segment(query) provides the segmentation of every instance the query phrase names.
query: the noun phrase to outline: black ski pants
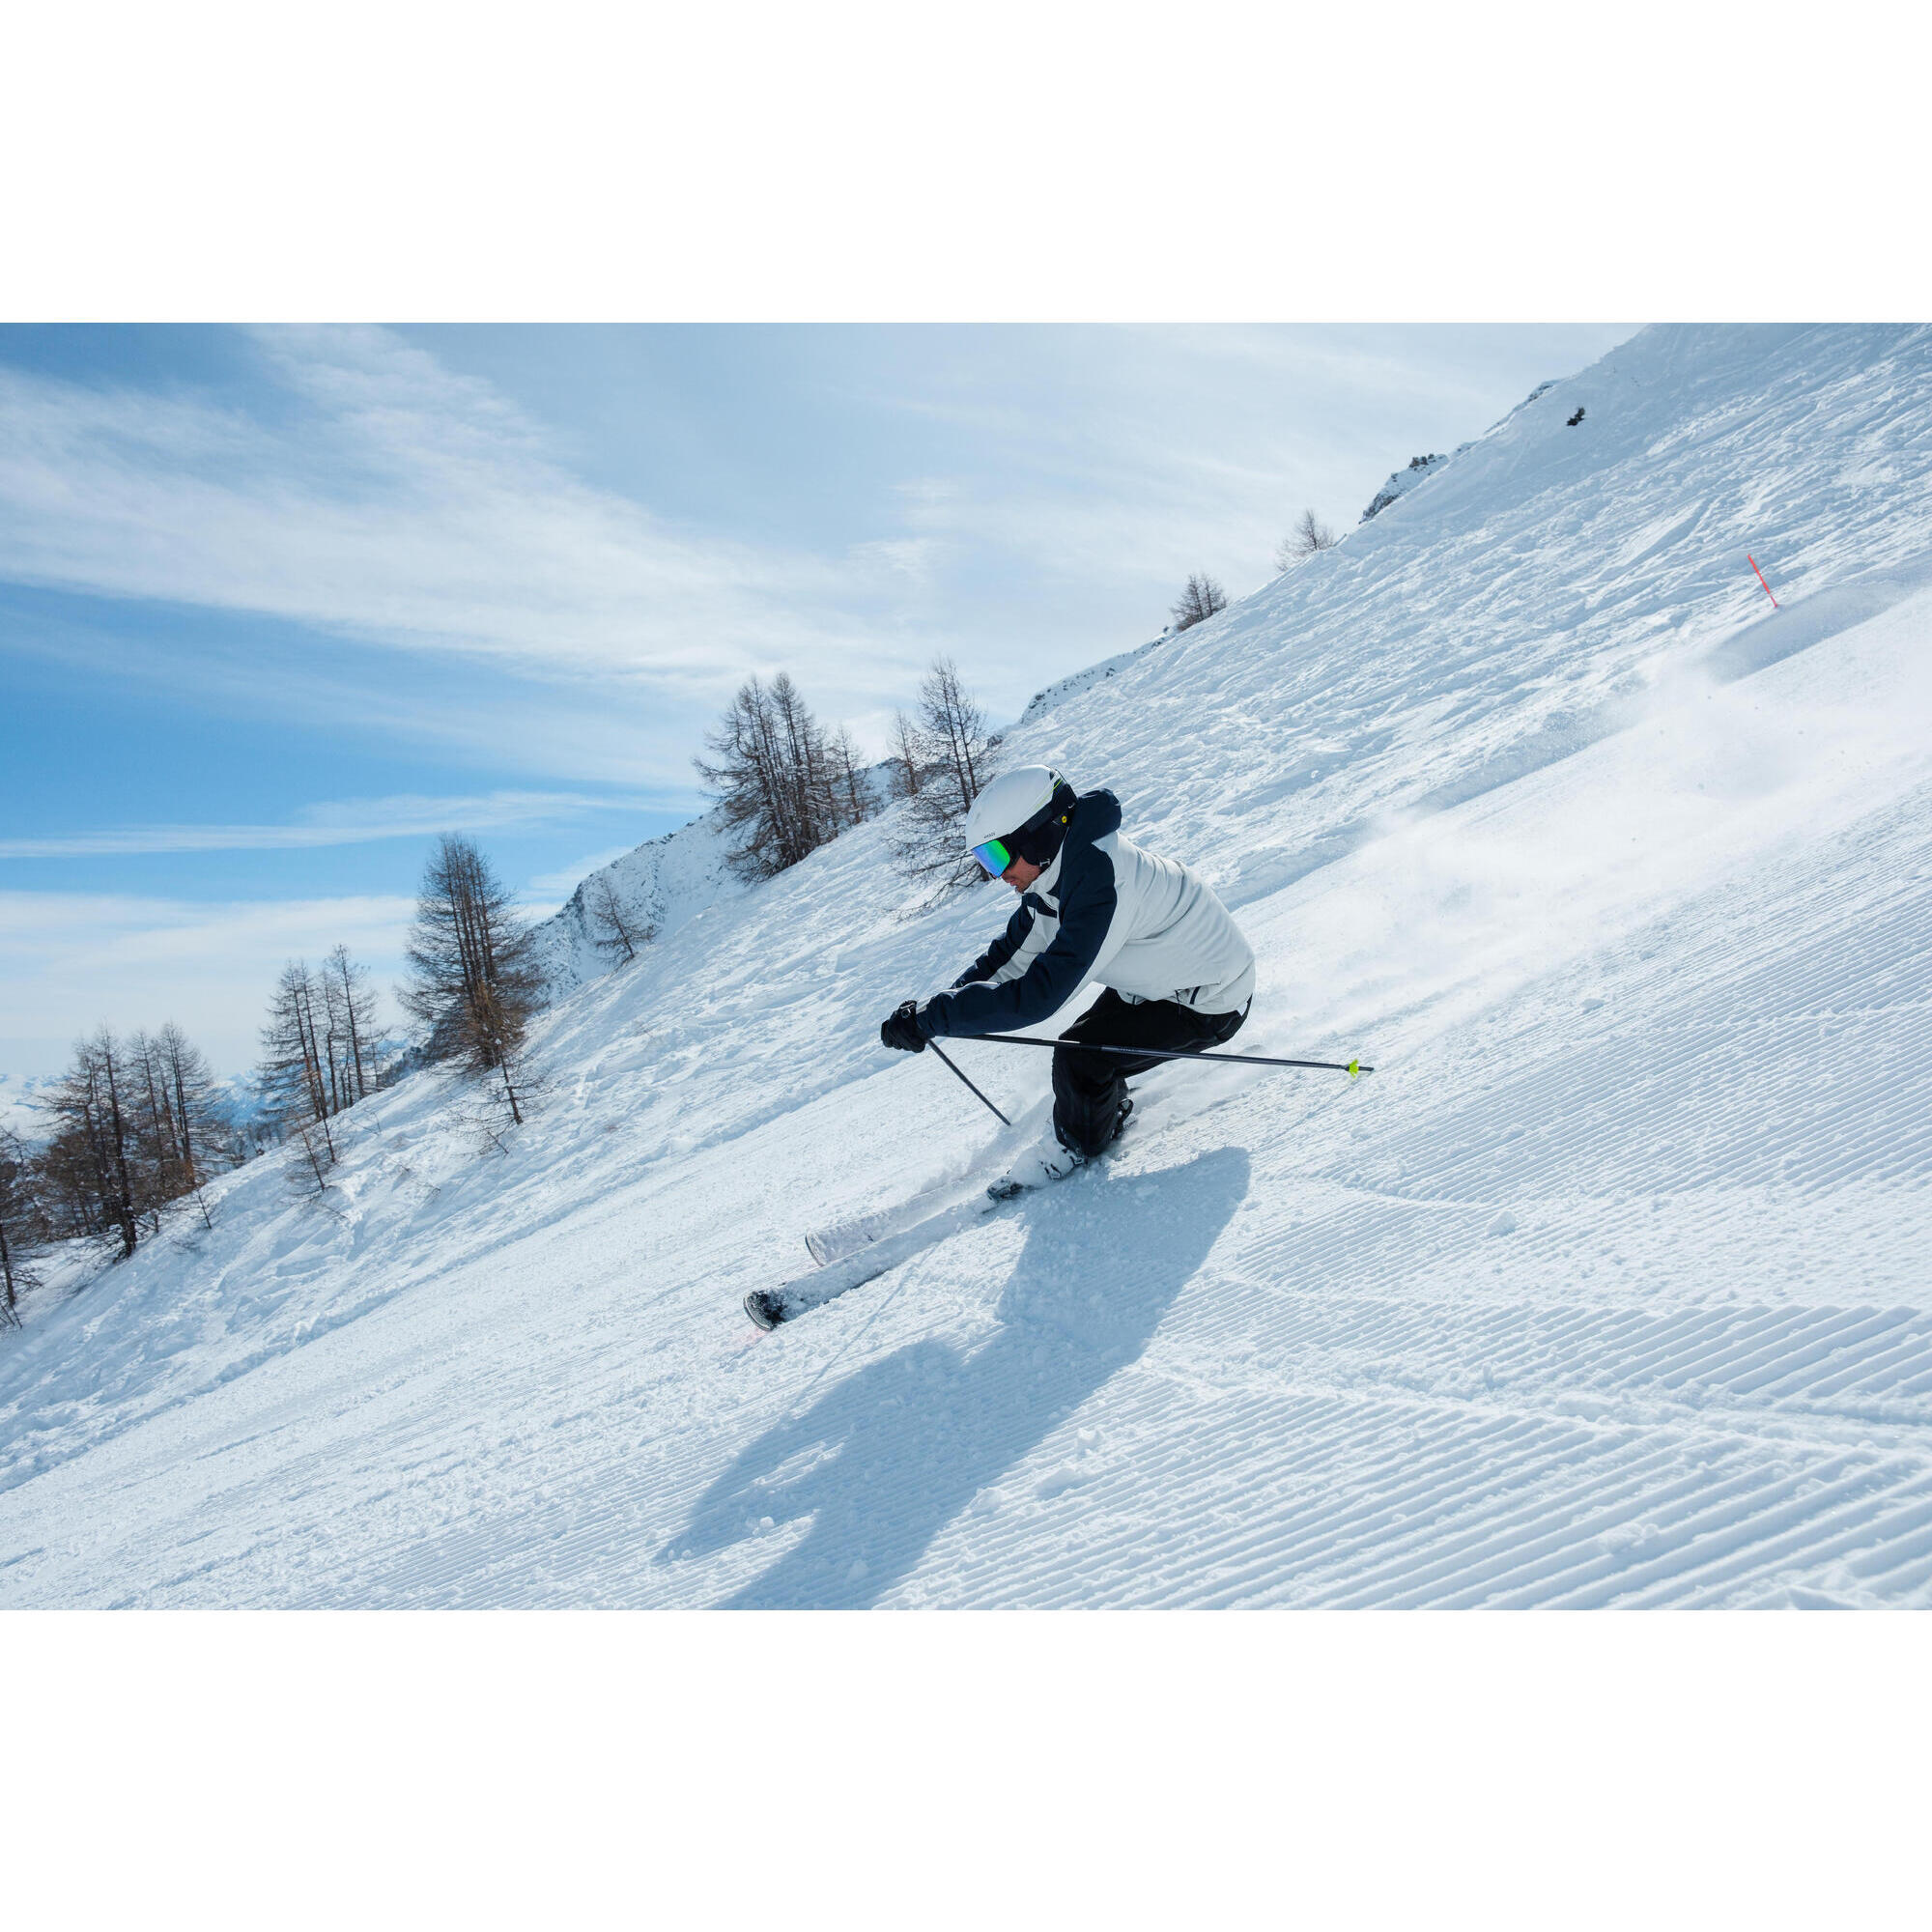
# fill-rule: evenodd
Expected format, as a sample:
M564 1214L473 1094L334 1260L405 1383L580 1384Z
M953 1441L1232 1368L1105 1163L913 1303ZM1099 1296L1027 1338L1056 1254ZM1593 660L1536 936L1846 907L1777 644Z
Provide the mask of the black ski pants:
M1244 1023L1246 1011L1206 1014L1173 1001L1127 1002L1110 988L1103 991L1095 1004L1063 1034L1052 1060L1055 1132L1063 1145L1089 1155L1099 1152L1116 1136L1127 1078L1162 1064L1156 1059L1082 1050L1083 1044L1099 1044L1194 1054L1230 1040Z

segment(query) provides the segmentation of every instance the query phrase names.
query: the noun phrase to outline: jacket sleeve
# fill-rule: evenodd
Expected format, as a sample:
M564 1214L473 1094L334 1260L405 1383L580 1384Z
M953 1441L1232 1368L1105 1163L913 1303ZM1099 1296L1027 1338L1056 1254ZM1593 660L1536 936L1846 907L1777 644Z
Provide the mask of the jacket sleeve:
M1004 930L967 971L952 982L954 989L990 979L1025 942L1034 923L1035 915L1032 907L1024 898Z
M920 1022L927 1037L967 1037L1025 1027L1050 1017L1081 989L1105 944L1119 904L1113 866L1104 854L1094 851L1082 878L1064 895L1058 934L1018 977L998 984L971 983L932 997L919 1009Z

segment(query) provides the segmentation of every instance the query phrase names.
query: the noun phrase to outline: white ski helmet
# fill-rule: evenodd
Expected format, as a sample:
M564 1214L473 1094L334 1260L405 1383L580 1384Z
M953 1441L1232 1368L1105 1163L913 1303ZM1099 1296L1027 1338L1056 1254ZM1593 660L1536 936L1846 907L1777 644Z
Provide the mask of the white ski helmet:
M1010 847L1052 815L1056 807L1070 810L1074 797L1059 773L1043 765L1026 765L1002 774L987 784L975 799L965 818L964 836L967 848L975 850L990 840L1000 840Z

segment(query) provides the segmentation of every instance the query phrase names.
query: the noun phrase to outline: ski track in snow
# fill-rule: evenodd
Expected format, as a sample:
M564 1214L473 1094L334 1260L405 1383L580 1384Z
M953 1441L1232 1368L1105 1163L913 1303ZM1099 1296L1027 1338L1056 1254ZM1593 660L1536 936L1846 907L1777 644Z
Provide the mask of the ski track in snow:
M1121 789L1132 832L1205 865L1258 943L1263 992L1237 1049L1373 1058L1364 1081L1172 1067L1148 1078L1130 1135L1107 1163L998 1213L769 1337L753 1334L739 1297L806 1271L801 1232L967 1174L992 1123L940 1066L880 1056L876 1020L904 991L944 981L1005 913L990 891L906 922L880 890L882 827L865 826L768 888L721 894L712 856L659 840L639 877L697 882L637 964L586 983L541 1024L539 1115L498 1154L464 1120L480 1102L440 1075L417 1077L347 1117L349 1152L326 1206L299 1202L271 1159L218 1184L213 1236L179 1218L130 1264L30 1304L27 1331L0 1338L0 1605L1932 1605L1932 341L1922 329L1655 330L1525 406L1341 545L1172 644L1130 654L1015 733L1012 749ZM1044 1056L961 1042L961 1064L1014 1114L1045 1094ZM1752 548L1789 607L1772 615L1742 559Z

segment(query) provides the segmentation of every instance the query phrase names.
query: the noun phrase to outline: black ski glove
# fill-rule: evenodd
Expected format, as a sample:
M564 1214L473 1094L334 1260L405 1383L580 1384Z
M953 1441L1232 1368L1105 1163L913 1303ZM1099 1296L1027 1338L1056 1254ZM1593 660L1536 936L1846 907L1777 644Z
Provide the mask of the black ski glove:
M927 1039L917 1018L918 1001L909 999L900 1004L880 1028L881 1042L887 1047L907 1051L923 1051Z

